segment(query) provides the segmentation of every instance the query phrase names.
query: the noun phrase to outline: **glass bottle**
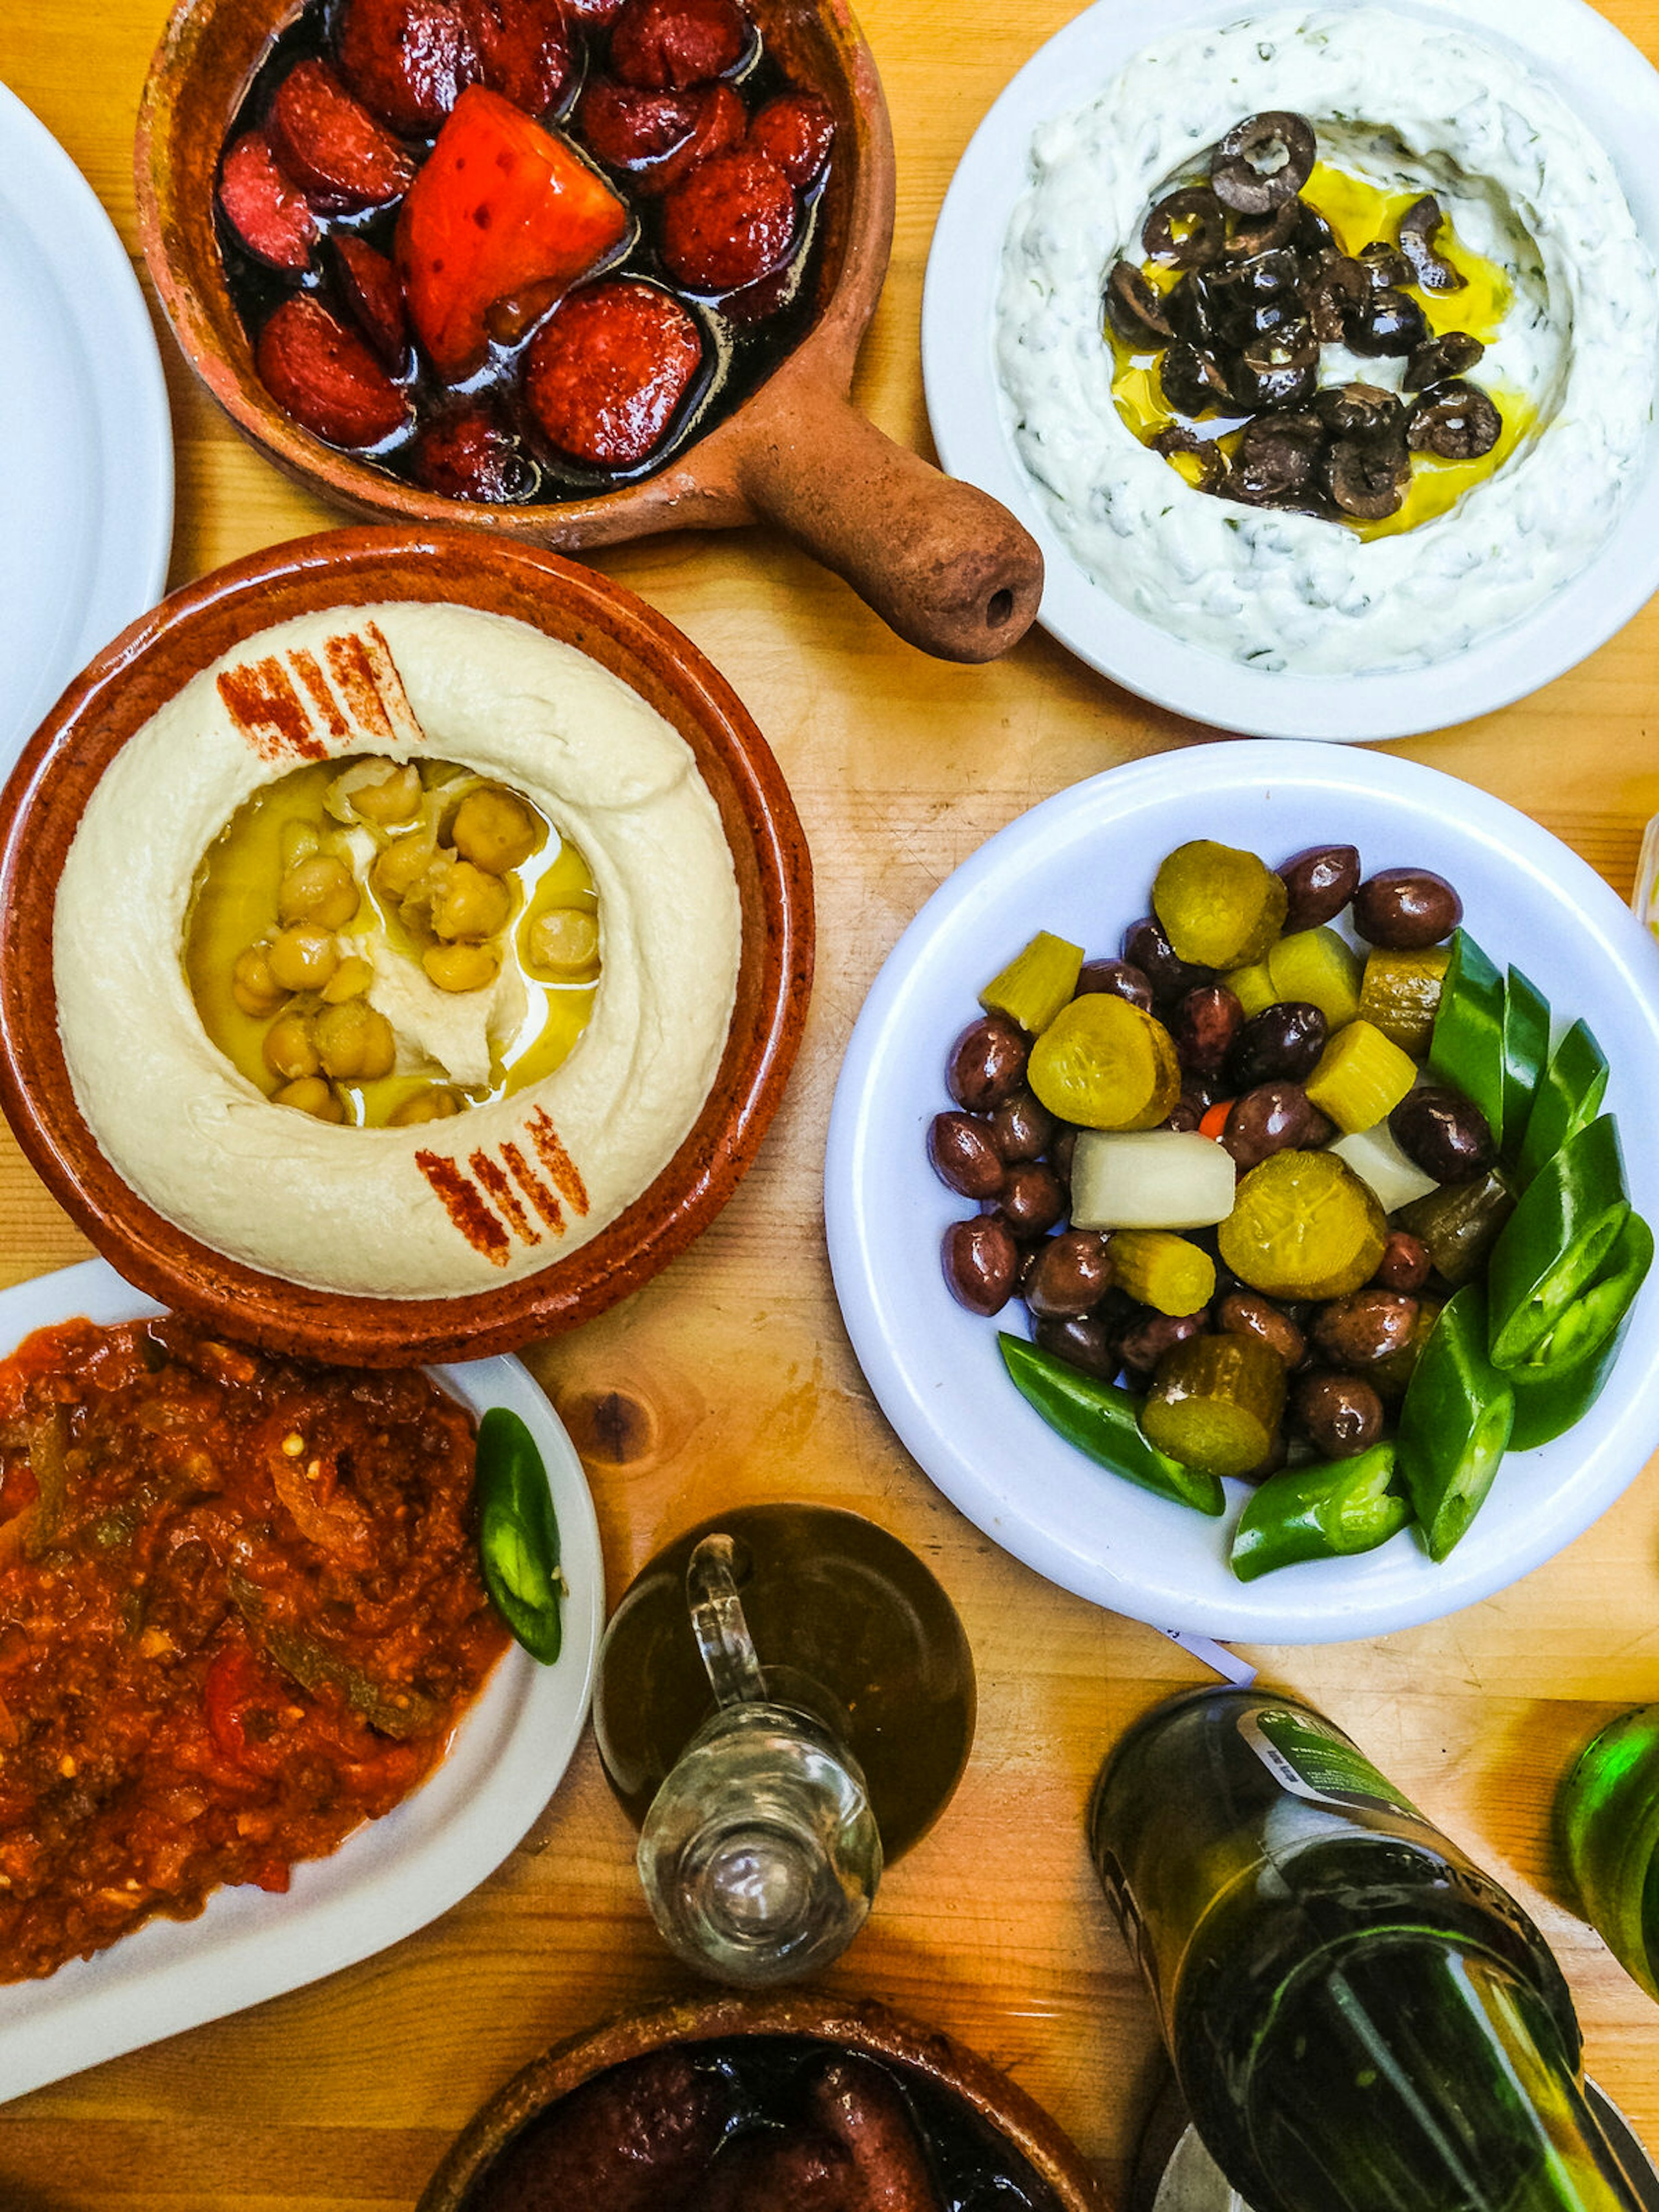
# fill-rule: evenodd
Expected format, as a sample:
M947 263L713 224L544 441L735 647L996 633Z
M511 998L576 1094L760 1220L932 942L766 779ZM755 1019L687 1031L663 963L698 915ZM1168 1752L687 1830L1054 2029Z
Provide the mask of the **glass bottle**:
M1257 1691L1204 1689L1158 1707L1131 1729L1105 1765L1091 1806L1089 1833L1097 1869L1151 1987L1182 2092L1210 2154L1256 2212L1635 2212L1639 2202L1584 2100L1578 2026L1560 1969L1522 1908L1392 1788L1345 1735L1303 1704Z
M1557 1808L1565 1854L1587 1917L1627 1970L1650 1995L1659 2000L1659 1704L1625 1713L1588 1744L1563 1785Z

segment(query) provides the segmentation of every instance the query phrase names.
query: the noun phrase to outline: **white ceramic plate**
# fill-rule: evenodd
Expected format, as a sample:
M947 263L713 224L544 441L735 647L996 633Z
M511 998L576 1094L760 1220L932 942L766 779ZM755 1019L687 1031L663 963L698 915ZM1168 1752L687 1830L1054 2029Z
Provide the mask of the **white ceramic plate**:
M1008 1382L994 1340L998 1327L1025 1333L1022 1307L988 1322L957 1307L942 1282L939 1244L949 1221L973 1210L938 1182L924 1156L927 1126L948 1103L943 1073L951 1042L976 1014L977 992L1040 927L1113 954L1123 927L1146 911L1155 866L1176 844L1206 836L1259 852L1273 864L1315 842L1355 842L1366 868L1422 864L1458 885L1471 931L1495 960L1522 966L1552 1001L1559 1023L1587 1018L1612 1062L1607 1105L1620 1115L1628 1178L1638 1209L1659 1223L1659 1152L1647 1134L1659 1084L1659 947L1588 866L1528 819L1470 786L1392 756L1314 752L1293 744L1249 743L1194 756L1179 752L1123 767L1055 795L993 838L935 892L889 957L858 1020L836 1088L826 1162L826 1219L836 1287L857 1357L884 1412L921 1468L979 1528L1050 1579L1100 1604L1164 1628L1263 1643L1328 1642L1385 1632L1443 1615L1502 1589L1550 1557L1602 1514L1659 1444L1659 1279L1641 1294L1619 1363L1595 1407L1562 1439L1506 1458L1487 1503L1449 1560L1435 1566L1408 1530L1362 1559L1308 1563L1243 1584L1226 1565L1231 1533L1247 1491L1231 1483L1226 1518L1209 1519L1094 1467L1047 1427Z
M277 1896L248 1887L217 1890L195 1921L154 1920L88 1960L71 1960L46 1980L0 1987L0 2100L12 2097L94 2063L303 1985L384 1948L442 1913L500 1864L542 1811L571 1759L586 1717L604 1607L603 1571L596 1520L580 1459L544 1395L518 1359L498 1358L428 1370L477 1414L496 1404L515 1410L532 1431L548 1471L569 1588L559 1660L544 1668L513 1645L459 1729L448 1755L424 1784L385 1818L358 1828L331 1856L295 1865L290 1891ZM78 1316L111 1323L164 1310L131 1288L101 1260L0 1291L0 1352L9 1352L33 1328Z
M1240 17L1239 0L1170 0L1156 15L1099 0L1037 52L994 105L964 153L941 211L927 263L921 333L927 408L944 467L999 497L1037 538L1048 570L1039 622L1084 660L1145 698L1201 721L1243 733L1346 741L1385 739L1447 726L1510 703L1557 677L1614 635L1659 587L1659 431L1650 435L1647 465L1605 544L1589 567L1529 617L1460 656L1419 671L1337 679L1266 674L1179 641L1123 606L1080 568L1016 452L1006 422L993 343L1002 245L1027 181L1027 150L1038 125L1084 102L1156 34ZM1583 0L1441 0L1431 9L1406 3L1400 14L1456 21L1516 52L1575 109L1613 160L1642 236L1659 258L1659 76L1636 48Z
M161 366L147 310L130 261L102 206L69 156L17 97L0 85L0 423L8 425L0 504L0 777L70 679L126 624L155 602L165 586L173 521L173 445Z

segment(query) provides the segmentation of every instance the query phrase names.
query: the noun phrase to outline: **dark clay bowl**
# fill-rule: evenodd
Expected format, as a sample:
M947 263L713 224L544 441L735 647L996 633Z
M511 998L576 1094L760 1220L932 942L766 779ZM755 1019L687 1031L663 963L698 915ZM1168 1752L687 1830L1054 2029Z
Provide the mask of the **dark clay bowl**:
M810 2038L875 2059L960 2103L1019 2155L1065 2212L1108 2212L1107 2200L1083 2154L1041 2108L994 2066L941 2033L915 2023L875 2002L803 1991L761 1997L737 1995L690 1999L632 2013L560 2044L525 2068L486 2104L457 2139L419 2199L416 2212L464 2212L469 2193L507 2144L538 2115L595 2076L669 2045L728 2042L736 2038Z
M726 681L682 635L623 587L549 553L462 532L368 530L325 534L264 550L174 593L100 653L33 737L0 797L0 1106L41 1179L96 1247L130 1281L161 1301L268 1351L374 1367L482 1357L575 1326L639 1286L706 1228L745 1172L775 1109L797 1048L811 987L813 932L810 856L788 790L763 738ZM580 649L640 693L688 742L720 813L738 881L743 928L736 1002L716 1079L695 1127L646 1192L586 1245L502 1286L449 1298L376 1298L303 1287L219 1254L155 1212L106 1160L77 1109L59 1035L52 951L56 890L87 799L117 752L192 677L246 636L303 612L390 600L451 602L512 617Z
M280 467L315 494L366 519L465 524L497 537L572 550L677 528L708 529L770 520L847 579L902 637L944 658L982 662L1007 650L1031 623L1042 592L1042 557L1027 532L988 494L948 478L874 428L848 398L856 351L882 289L891 238L895 185L891 131L873 58L842 0L747 0L768 43L792 78L823 96L837 118L836 149L826 191L816 311L803 338L750 398L653 477L599 496L546 505L495 507L429 494L324 443L300 427L265 392L227 284L213 215L218 156L229 125L271 39L300 13L299 0L181 0L155 55L140 106L136 156L139 226L144 257L184 354L237 426Z

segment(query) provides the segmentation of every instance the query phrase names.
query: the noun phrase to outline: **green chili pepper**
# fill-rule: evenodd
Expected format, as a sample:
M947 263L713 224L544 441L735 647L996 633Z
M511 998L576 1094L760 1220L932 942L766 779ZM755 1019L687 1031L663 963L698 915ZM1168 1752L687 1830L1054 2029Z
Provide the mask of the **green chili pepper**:
M1573 1024L1557 1047L1534 1092L1516 1162L1523 1184L1531 1181L1569 1139L1595 1119L1609 1079L1607 1061L1589 1026L1580 1019Z
M1487 1276L1491 1316L1491 1357L1498 1366L1508 1369L1529 1361L1582 1291L1595 1279L1630 1212L1614 1118L1603 1115L1567 1141L1529 1184L1492 1250Z
M1654 1236L1645 1219L1633 1212L1628 1215L1597 1279L1568 1308L1529 1363L1506 1371L1516 1396L1516 1416L1510 1447L1520 1450L1547 1442L1573 1426L1594 1404L1614 1364L1638 1294L1654 1256Z
M1548 1001L1524 974L1510 965L1504 988L1504 1020L1503 1131L1508 1152L1517 1152L1534 1092L1549 1059L1550 1011Z
M529 1430L517 1414L501 1407L487 1410L479 1425L477 1466L481 1565L489 1595L517 1641L538 1660L550 1664L559 1656L562 1637L560 1600L568 1589L560 1565L560 1539L544 1466Z
M1225 1498L1219 1479L1214 1474L1185 1467L1149 1444L1139 1427L1139 1399L1120 1388L1090 1376L1025 1340L1002 1332L997 1340L1013 1384L1039 1415L1068 1443L1102 1466L1154 1492L1215 1516L1225 1511Z
M1515 1410L1514 1391L1487 1358L1486 1297L1480 1285L1472 1284L1457 1291L1445 1305L1419 1361L1401 1410L1396 1446L1398 1472L1433 1560L1442 1561L1464 1534L1489 1490L1509 1441Z
M1469 933L1460 928L1452 939L1452 957L1443 984L1430 1047L1429 1063L1431 1072L1473 1101L1486 1116L1495 1143L1502 1144L1504 1123L1505 1054L1505 990L1502 976Z
M1395 1445L1382 1442L1351 1458L1288 1468L1272 1476L1253 1492L1234 1533L1230 1560L1236 1574L1243 1581L1300 1561L1364 1553L1382 1545L1405 1526L1411 1517L1411 1505L1392 1486L1396 1456Z
M440 1710L433 1699L406 1684L383 1685L314 1633L277 1620L264 1591L234 1568L227 1576L230 1596L256 1640L270 1661L306 1690L314 1692L325 1683L332 1686L370 1727L393 1739L403 1739L432 1729Z

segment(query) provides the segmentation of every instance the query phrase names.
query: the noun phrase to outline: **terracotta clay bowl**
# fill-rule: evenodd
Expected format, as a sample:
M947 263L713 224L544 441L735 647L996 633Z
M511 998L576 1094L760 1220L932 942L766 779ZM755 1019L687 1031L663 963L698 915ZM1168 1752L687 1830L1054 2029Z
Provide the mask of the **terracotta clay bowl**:
M552 554L459 531L331 532L267 550L191 584L129 628L88 666L31 739L0 797L0 1107L41 1179L95 1246L131 1282L162 1301L267 1351L373 1367L480 1357L576 1326L641 1285L711 1221L746 1170L777 1105L798 1046L811 981L813 927L810 856L788 790L764 739L731 688L684 635L624 588ZM737 875L743 930L736 1002L716 1079L692 1130L647 1189L605 1230L565 1259L496 1287L453 1297L385 1298L310 1289L231 1259L195 1239L150 1207L105 1159L76 1106L59 1036L52 955L55 893L85 803L118 751L190 678L251 634L307 611L397 600L448 602L510 617L579 648L640 693L688 742L720 811Z
M150 274L185 354L232 420L282 468L314 493L367 519L465 524L495 536L571 550L665 531L772 521L843 576L903 638L944 658L982 662L1007 650L1031 623L1042 593L1042 561L1036 543L1003 507L974 487L949 479L874 428L848 398L855 354L882 288L891 240L895 185L891 132L874 61L843 0L750 0L769 47L794 81L820 92L837 118L836 150L826 192L815 313L805 337L748 399L653 477L602 495L549 505L496 507L427 493L325 444L301 428L265 393L227 284L213 215L217 161L228 126L273 36L296 18L301 0L181 0L152 63L138 114L137 179L140 234Z
M469 2193L509 2142L533 2118L578 2087L608 2069L675 2044L713 2043L743 2037L810 2037L875 2059L959 2101L1017 2151L1066 2212L1108 2212L1108 2200L1083 2154L1041 2108L999 2069L942 2033L910 2021L876 2002L803 1991L762 1996L733 1994L672 2002L625 2015L560 2044L526 2067L483 2106L454 2142L421 2197L415 2212L464 2212Z

